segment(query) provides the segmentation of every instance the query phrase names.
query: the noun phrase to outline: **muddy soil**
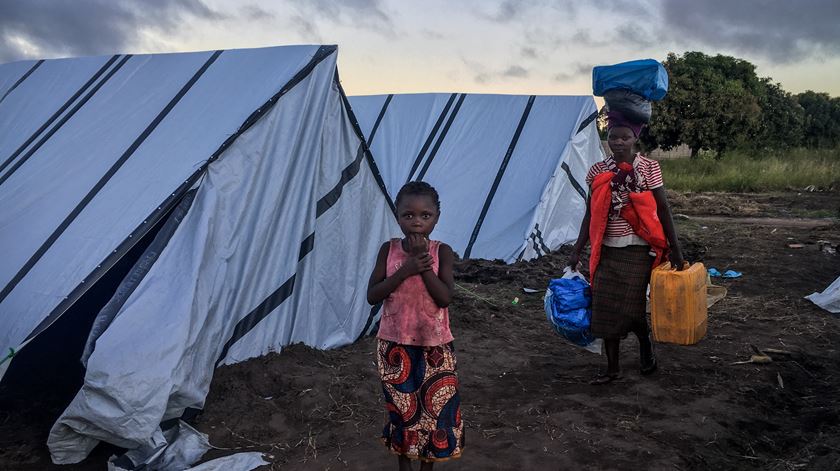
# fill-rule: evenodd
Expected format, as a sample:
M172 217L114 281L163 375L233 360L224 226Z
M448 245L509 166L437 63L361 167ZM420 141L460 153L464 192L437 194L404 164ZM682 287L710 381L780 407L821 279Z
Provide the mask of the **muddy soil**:
M462 414L466 424L466 447L462 459L436 465L437 469L456 470L675 469L840 470L840 318L818 308L802 297L823 289L840 274L840 255L826 253L819 241L840 239L840 223L811 227L731 221L701 221L693 218L677 222L687 258L724 270L733 269L744 273L740 279L715 281L728 287L729 295L709 310L709 335L696 346L657 345L660 371L648 378L638 374L638 349L632 336L622 343L623 381L597 387L588 383L604 365L603 358L568 344L553 332L543 312L542 293L549 278L560 275L566 258L564 250L535 261L511 265L490 261L458 262L456 296L450 311L462 386ZM386 420L374 358L374 339L368 338L339 350L319 351L297 344L274 354L217 370L204 410L193 422L219 448L206 455L207 459L241 451L264 451L272 463L266 470L392 470L397 463L377 440ZM44 448L44 422L26 420L37 412L23 409L0 414L0 469L104 469L104 451L98 449L92 458L79 466L51 467ZM729 201L737 207L728 213L694 210L677 200L675 212L752 217L811 217L782 211L793 204L818 210L840 202L836 194L734 195ZM755 349L779 349L770 364L731 364L748 359ZM704 195L678 195L692 202ZM536 288L537 294L526 294L522 288ZM736 209L757 206L754 212Z

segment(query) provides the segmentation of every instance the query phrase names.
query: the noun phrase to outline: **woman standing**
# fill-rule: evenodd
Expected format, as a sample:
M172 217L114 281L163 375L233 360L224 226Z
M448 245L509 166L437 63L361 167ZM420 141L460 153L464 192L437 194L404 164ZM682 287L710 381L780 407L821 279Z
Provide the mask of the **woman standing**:
M591 240L590 274L593 294L591 329L593 336L603 339L608 364L606 373L596 377L592 384L607 384L620 378L619 349L621 339L632 331L638 339L640 348L640 372L644 375L653 373L657 368L646 312L646 294L652 268L668 255L673 266L680 271L684 263L673 222L658 162L633 151L643 125L629 121L620 113L611 110L608 114L608 143L612 154L591 167L586 178L590 191L586 212L569 264L573 269L578 266L581 249Z

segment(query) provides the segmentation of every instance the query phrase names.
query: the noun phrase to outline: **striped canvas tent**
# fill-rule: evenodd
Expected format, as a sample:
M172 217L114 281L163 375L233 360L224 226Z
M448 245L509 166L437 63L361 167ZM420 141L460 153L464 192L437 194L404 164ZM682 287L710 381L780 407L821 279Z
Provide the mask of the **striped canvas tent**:
M501 259L509 263L547 253L576 238L585 207L584 177L590 166L604 157L595 121L597 110L592 96L530 96L432 93L365 96L353 96L350 100L392 199L403 184L412 180L425 180L437 188L441 197L442 215L434 237L447 242L464 258Z
M84 385L53 428L48 443L56 464L82 460L100 439L128 448L156 445L160 421L180 416L186 408L202 406L215 366L258 356L298 341L323 349L353 342L365 330L371 314L365 298L366 280L381 242L397 232L389 199L337 79L335 46L291 46L257 49L150 55L126 55L22 62L0 65L0 298L0 349L24 354L31 345L123 265L130 267L93 313L73 313L92 322L84 357L87 367ZM3 362L1 374L15 368L16 357Z

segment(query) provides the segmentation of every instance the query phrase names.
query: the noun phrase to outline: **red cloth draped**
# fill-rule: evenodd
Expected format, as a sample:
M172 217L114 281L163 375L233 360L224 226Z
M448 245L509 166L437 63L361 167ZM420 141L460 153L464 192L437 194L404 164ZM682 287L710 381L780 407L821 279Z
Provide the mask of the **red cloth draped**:
M651 190L641 192L629 192L630 202L621 208L621 217L625 219L633 229L635 233L649 244L656 254L652 269L662 263L668 251L668 245L663 228L658 216L656 201ZM596 176L592 183L592 193L590 203L590 242L591 246L590 267L590 280L594 280L595 273L600 259L601 250L610 210L612 189L611 182L616 173L612 172L605 172Z

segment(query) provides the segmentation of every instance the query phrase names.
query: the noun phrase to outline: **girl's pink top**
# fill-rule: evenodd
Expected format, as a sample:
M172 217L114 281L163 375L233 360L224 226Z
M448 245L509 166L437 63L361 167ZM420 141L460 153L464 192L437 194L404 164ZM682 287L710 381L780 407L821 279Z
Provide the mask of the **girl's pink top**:
M429 293L420 274L407 277L384 301L378 334L378 338L407 345L426 346L437 346L451 342L453 338L449 326L448 308L439 307ZM409 256L402 248L401 239L391 239L386 268L386 276L390 277L398 270ZM429 241L429 252L433 259L433 272L437 275L439 268L439 241Z

